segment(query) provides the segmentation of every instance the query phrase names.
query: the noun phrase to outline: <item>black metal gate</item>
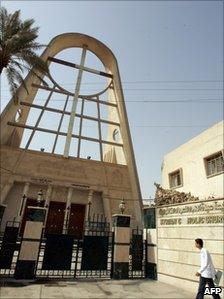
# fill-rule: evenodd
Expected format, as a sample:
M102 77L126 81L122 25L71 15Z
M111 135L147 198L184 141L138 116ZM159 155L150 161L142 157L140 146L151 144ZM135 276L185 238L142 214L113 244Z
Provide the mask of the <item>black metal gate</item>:
M18 235L19 231L20 222L13 221L9 221L6 223L6 227L3 235L0 240L1 247L0 248L0 276L5 277L13 277L15 273L15 270L19 252L21 241L20 243L20 239Z
M72 235L67 233L63 234L45 234L43 229L34 277L39 278L51 278L64 279L85 278L99 278L108 279L112 277L113 269L113 261L114 235L110 228L110 224L103 217L97 218L86 222L84 232L82 239L75 239ZM1 238L0 261L0 277L14 277L16 265L21 244L21 239L18 234L19 228L19 222L8 222L3 237ZM143 236L143 230L138 229L132 229L129 258L129 278L139 278L152 277L148 274L149 270L147 264L147 244L144 243Z
M138 229L132 229L131 241L130 245L129 266L129 278L145 278L146 255L146 250L143 238L143 230L136 228Z
M97 218L97 221L88 221L85 227L83 239L77 240L72 235L64 234L59 235L57 234L49 234L42 237L36 271L36 277L39 278L88 278L110 278L113 264L113 234L110 230L110 224L105 221L99 221Z

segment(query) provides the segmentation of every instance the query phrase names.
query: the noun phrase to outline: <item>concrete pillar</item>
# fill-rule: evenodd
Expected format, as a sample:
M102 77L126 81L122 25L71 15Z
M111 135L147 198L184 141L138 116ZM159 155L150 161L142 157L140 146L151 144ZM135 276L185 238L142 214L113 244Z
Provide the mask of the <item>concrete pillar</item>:
M0 204L0 226L1 224L3 217L6 206L7 205Z
M13 182L8 182L10 183L5 184L0 193L1 193L0 203L3 204L9 192L13 185Z
M102 197L103 195L103 200L104 214L107 219L107 221L111 223L111 217L112 219L111 215L110 200L107 194L103 194Z
M129 215L117 214L112 216L113 218L114 243L113 267L113 269L112 278L117 279L127 279L129 276L129 259L130 237L130 220L131 216Z
M48 210L50 209L48 209L51 196L52 192L52 185L48 185L47 188L45 198L45 202L46 214L44 224L45 227L46 225L47 218L48 214Z
M70 211L72 196L73 192L73 188L71 187L69 187L67 196L66 203L65 215L64 220L63 233L66 233L67 228L69 219Z
M8 183L4 185L4 186L1 190L0 195L1 193L0 200L0 227L1 225L1 224L3 217L5 211L7 207L6 203L5 205L4 203L9 192L13 186L13 182L8 182Z
M21 200L20 207L18 211L16 219L17 221L21 221L23 216L26 203L26 197L27 197L30 185L30 183L28 182L26 183L25 184L23 190L23 194ZM24 196L25 194L25 198Z
M157 233L156 229L148 229L147 236L147 240L146 238L147 243L146 254L147 254L146 259L146 277L153 279L157 279Z
M45 206L49 206L49 202L51 197L52 191L52 185L48 185L47 187L45 199Z
M89 191L88 198L88 203L87 207L86 220L87 222L90 218L91 214L90 215L91 211L91 207L93 196L94 190L90 189Z
M42 232L43 225L45 220L46 208L40 207L29 207L24 232L23 234L21 246L17 263L15 271L15 279L31 279L35 278L35 273L36 265L38 260L39 248L41 240Z
M150 222L148 223L148 227L146 233L146 277L153 279L157 279L157 236L156 221L156 217L155 212L156 214L156 209L154 208L150 208L148 212L149 212L150 218Z
M27 196L30 184L28 181L27 183L25 183L23 191L23 194Z

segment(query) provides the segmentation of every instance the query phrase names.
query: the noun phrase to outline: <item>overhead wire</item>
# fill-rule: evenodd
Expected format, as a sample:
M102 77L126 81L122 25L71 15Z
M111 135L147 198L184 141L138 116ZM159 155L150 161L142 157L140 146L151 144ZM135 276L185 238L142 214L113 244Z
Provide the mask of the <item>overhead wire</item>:
M224 81L222 80L138 80L134 81L122 81L122 85L125 84L148 84L152 83L152 84L171 83L209 83L223 83ZM101 85L107 83L105 82L82 82L82 85ZM70 85L74 86L74 82L61 82L59 83L63 86L66 85ZM1 89L4 90L8 90L8 88L6 89Z
M159 90L159 91L163 90L168 91L166 90L179 91L177 90L184 91L189 91L187 90L193 91L197 91L195 90L201 91L206 90L204 91L213 90L217 90L223 91L223 88L116 88L116 90L135 91L148 91L152 90L154 91ZM82 90L89 91L98 91L98 89L86 88ZM5 89L1 91L7 91L7 89ZM61 84L61 86L65 86L63 85Z
M201 99L197 100L126 100L123 102L137 102L135 103L142 102L154 102L152 103L160 102L164 102L162 103L169 102L199 102L210 101L214 102L214 101L218 102L222 102L224 100L214 99ZM119 101L117 102L121 102L123 101ZM59 99L58 101L60 101Z

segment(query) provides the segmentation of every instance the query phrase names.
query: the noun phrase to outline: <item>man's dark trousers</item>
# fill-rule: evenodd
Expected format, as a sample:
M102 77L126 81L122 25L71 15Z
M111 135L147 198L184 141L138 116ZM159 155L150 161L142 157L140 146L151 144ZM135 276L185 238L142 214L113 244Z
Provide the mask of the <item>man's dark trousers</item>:
M214 288L215 286L212 278L208 278L200 277L200 279L198 291L196 298L197 299L203 299L204 297L204 295L206 284L210 287L208 288ZM217 294L212 294L213 298L216 299L221 299L221 297Z

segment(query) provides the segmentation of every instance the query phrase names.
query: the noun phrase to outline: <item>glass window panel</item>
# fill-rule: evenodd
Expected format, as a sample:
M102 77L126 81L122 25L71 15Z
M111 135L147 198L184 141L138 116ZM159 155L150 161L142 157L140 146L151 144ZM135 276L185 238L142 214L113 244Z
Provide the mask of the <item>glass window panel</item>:
M182 184L181 175L180 171L173 173L169 175L170 177L170 187L176 187L181 185Z
M52 95L48 104L47 107L55 108L56 109L63 110L66 100L67 96L63 94L57 93L54 92Z
M84 115L95 117L97 118L98 117L97 104L96 102L87 101L86 99L84 106Z
M84 119L83 118L82 135L82 136L95 138L97 139L99 138L98 127L98 122L96 121L92 121Z
M221 151L220 153L214 155L206 159L207 167L207 175L212 175L224 171L223 158Z
M73 97L69 96L68 102L66 106L66 110L67 112L71 112L72 105Z
M77 138L72 138L71 141L70 145L69 156L76 157L77 157L78 140Z
M100 147L98 142L94 142L83 140L81 140L81 145L80 158L83 158L87 159L87 157L91 157L92 160L96 160L100 161Z
M24 129L23 135L21 141L20 147L23 148L25 148L29 138L32 132L32 130L26 129Z
M45 103L48 97L50 92L46 90L42 89L39 88L34 99L33 104L35 104L43 106Z
M101 119L109 120L108 119L108 112L109 106L101 104L100 105L100 115Z
M67 115L64 115L63 118L60 130L60 132L65 132L66 133L68 129L69 121L69 117L71 116Z
M105 123L101 123L101 130L102 140L107 140L108 139L109 125Z
M61 156L64 152L64 150L65 144L66 136L58 136L57 143L56 142L55 152L53 153L57 154L61 154Z
M26 124L31 126L35 126L36 123L39 116L41 112L41 109L34 108L30 108L30 109L26 123Z
M58 128L59 123L61 115L62 114L48 111L44 111L43 115L40 122L39 127L44 128L46 128L50 130L57 130Z
M57 135L44 132L36 131L32 139L31 144L30 143L29 149L37 150L38 151L42 149L43 149L44 152L52 152L52 150L55 138L55 136Z

